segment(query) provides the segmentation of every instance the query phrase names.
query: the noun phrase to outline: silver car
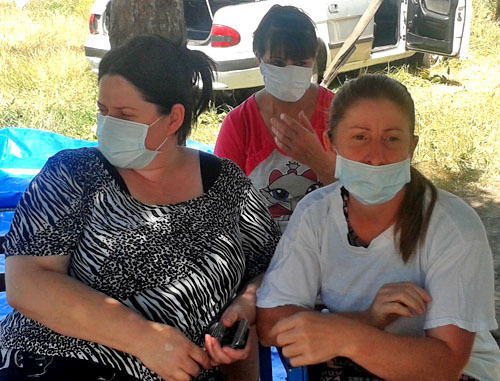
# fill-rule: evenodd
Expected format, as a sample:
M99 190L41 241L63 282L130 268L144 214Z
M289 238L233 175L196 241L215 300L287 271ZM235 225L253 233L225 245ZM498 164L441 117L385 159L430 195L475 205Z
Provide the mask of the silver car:
M263 82L252 49L253 32L264 15L273 4L293 5L303 9L316 24L318 36L321 42L318 56L315 80L320 80L326 68L350 34L371 0L264 0L260 1L224 0L183 0L189 48L203 51L216 62L216 77L214 81L214 90L230 90L262 86ZM472 7L471 0L385 0L356 43L356 49L340 70L348 71L412 56L416 52L453 57L464 56L468 50ZM95 72L101 58L110 49L108 35L110 0L97 0L92 7L89 23L90 33L85 45L85 54Z

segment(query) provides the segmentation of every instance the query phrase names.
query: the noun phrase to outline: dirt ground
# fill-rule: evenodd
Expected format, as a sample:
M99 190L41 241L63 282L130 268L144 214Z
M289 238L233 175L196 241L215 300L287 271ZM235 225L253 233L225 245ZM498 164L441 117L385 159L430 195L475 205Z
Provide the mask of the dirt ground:
M493 254L495 274L495 289L496 315L497 321L500 327L500 178L492 184L490 191L477 192L471 193L470 190L458 195L465 200L474 208L481 218L485 226ZM500 345L500 328L493 332L493 334Z

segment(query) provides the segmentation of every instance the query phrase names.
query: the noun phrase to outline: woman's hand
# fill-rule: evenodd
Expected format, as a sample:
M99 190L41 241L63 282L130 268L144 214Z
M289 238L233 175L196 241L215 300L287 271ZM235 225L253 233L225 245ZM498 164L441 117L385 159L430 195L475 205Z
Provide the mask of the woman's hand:
M249 356L250 352L250 341L247 341L245 348L241 349L234 349L227 346L221 347L217 339L214 338L207 334L205 336L205 348L210 358L211 364L212 366L216 366L222 364L231 364L237 361L244 360Z
M299 114L299 122L288 115L283 113L279 118L271 118L271 129L274 135L275 142L279 149L294 159L309 166L320 178L323 183L329 183L333 181L336 155L333 150L325 150L322 145L320 139L302 110Z
M171 381L188 381L200 374L201 367L208 369L212 367L209 357L205 351L188 340L184 334L175 328L161 324L156 323L152 323L151 335L145 337L145 340L140 340L140 346L134 352L144 365L164 379Z
M226 309L221 318L221 321L225 327L230 327L244 319L248 320L249 325L254 325L256 317L255 294L254 292L246 292L234 299L230 306ZM214 338L209 335L205 335L205 347L210 357L212 366L223 364L230 364L237 361L245 359L248 357L250 350L250 346L248 341L244 349L238 350L228 347L221 347L219 342Z
M389 324L401 316L411 318L417 315L423 315L426 311L426 306L432 299L428 293L420 287L410 282L402 282L398 283L392 283L384 284L378 291L374 301L366 312L368 324L378 328L383 329Z
M249 326L255 324L256 316L256 299L255 292L245 292L234 299L230 305L226 309L220 318L225 327L231 327L235 323L240 320L244 319L248 320Z
M300 312L279 321L271 330L271 335L275 335L278 346L282 347L282 353L289 359L292 366L299 366L315 364L327 361L338 356L344 356L348 354L346 345L349 345L349 331L348 326L352 322L347 318L337 315L310 311L312 312Z

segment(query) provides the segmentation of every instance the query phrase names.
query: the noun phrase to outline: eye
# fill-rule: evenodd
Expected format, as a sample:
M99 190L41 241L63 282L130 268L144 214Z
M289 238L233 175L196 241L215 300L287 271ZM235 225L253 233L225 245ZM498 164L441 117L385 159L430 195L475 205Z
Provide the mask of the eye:
M385 137L385 141L388 143L397 143L402 141L402 137L400 135L396 134L394 135L388 135Z
M365 139L365 136L360 134L356 135L354 135L353 138L354 140L358 140L360 141Z
M271 191L271 194L276 200L281 201L288 199L289 195L289 191L288 193L286 190L278 188Z
M285 61L277 59L270 61L270 63L271 65L281 67L285 67L286 65Z
M318 183L316 183L312 185L306 190L306 194L307 194L319 188L320 188L320 184Z

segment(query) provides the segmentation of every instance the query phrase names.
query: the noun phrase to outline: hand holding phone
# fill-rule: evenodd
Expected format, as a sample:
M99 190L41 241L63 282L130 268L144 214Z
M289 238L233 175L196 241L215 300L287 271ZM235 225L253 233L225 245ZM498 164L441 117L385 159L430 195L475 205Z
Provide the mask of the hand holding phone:
M226 327L219 321L214 324L210 329L209 335L219 340L221 347L228 346L234 349L243 349L245 346L248 338L249 332L249 325L247 320L244 319L237 322L230 327Z

